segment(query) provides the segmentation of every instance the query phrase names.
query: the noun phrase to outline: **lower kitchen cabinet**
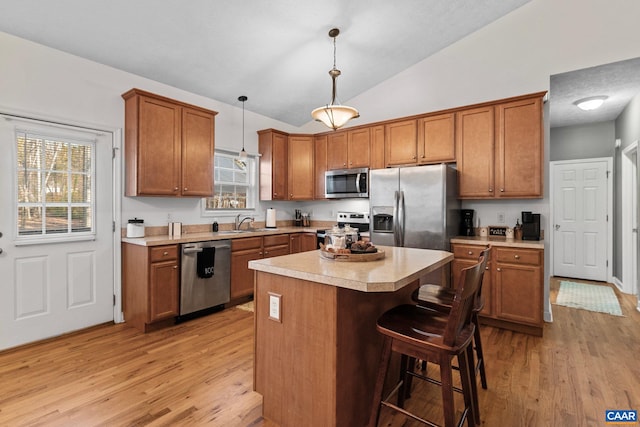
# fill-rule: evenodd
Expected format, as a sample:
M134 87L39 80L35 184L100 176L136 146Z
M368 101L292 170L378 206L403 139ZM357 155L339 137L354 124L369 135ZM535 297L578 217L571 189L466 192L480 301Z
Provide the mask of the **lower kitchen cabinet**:
M126 322L144 332L148 331L154 323L173 318L179 314L179 294L180 272L178 257L179 251L178 245L168 245L148 247L133 244L123 243L122 248L123 293L124 297L123 311Z
M231 285L230 296L231 300L252 296L254 290L254 271L248 268L248 262L253 260L289 254L289 234L278 234L276 235L257 236L244 238L236 238L231 240Z
M294 233L290 235L290 254L296 253L310 251L317 249L317 235L314 233Z
M481 314L481 322L485 324L535 335L542 336L543 326L543 296L544 292L543 271L543 249L513 247L513 245L507 245L501 246L499 242L489 242L492 248L491 255L483 280L482 294L485 299L485 306ZM452 263L452 283L457 284L461 269L468 267L476 263L481 250L487 246L486 242L479 241L475 243L452 243L451 249L454 254L454 259Z

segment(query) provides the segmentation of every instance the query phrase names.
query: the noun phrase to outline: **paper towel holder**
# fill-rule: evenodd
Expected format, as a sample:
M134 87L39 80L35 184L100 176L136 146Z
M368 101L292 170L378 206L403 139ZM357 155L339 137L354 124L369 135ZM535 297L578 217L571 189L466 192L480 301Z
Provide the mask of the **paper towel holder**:
M266 216L265 227L268 228L276 228L276 210L273 208L268 208L266 212Z

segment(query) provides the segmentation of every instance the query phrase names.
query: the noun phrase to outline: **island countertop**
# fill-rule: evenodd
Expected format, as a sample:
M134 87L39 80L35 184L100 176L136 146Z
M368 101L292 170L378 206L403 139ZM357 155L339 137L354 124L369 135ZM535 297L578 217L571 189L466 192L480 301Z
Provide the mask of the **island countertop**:
M351 262L337 261L322 257L318 250L270 258L249 261L249 268L259 271L280 275L363 292L393 292L413 282L423 276L449 263L453 258L453 254L445 251L397 247L379 246L379 250L385 251L385 258L380 260L364 262Z

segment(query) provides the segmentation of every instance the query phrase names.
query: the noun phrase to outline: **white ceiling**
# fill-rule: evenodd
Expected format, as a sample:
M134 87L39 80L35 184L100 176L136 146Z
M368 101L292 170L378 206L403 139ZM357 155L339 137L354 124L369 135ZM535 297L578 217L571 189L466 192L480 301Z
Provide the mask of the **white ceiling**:
M191 0L187 1L171 0L0 0L0 30L57 49L232 105L241 106L237 96L247 95L246 109L298 127L310 121L311 110L330 101L331 83L328 71L333 65L332 39L328 37L328 30L336 26L342 31L337 40L337 67L343 72L338 81L338 97L344 103L398 73L525 4L531 0L325 0L321 2L305 0ZM615 119L633 96L640 93L640 58L552 76L550 84L550 123L554 127ZM603 108L587 113L576 108L573 102L581 98L601 94L610 96Z
M333 65L333 43L327 32L335 26L342 31L337 40L337 67L343 72L338 81L338 97L343 103L521 6L531 0L324 0L320 2L305 0L191 0L187 1L171 0L1 0L0 27L1 31L232 105L241 105L236 99L241 95L248 96L245 109L297 126L310 122L310 110L330 102L331 80L328 74Z

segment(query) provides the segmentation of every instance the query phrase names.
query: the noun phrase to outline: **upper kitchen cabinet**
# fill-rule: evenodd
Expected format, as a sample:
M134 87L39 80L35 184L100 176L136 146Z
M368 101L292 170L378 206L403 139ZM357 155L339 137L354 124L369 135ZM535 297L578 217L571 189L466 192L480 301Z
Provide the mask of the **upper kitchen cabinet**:
M381 169L385 168L385 161L384 154L385 156L384 137L384 125L379 125L371 127L370 132L371 143L370 164L370 169Z
M494 190L494 110L492 105L473 109L456 112L457 161L459 192L459 198L493 198Z
M314 135L314 174L315 178L314 199L325 199L325 173L327 169L328 137L327 135Z
M387 167L416 164L417 160L417 119L400 121L385 124L385 158Z
M466 199L518 198L541 198L543 189L542 168L543 164L542 99L544 92L540 92L462 111L456 112L457 167L459 171L459 197Z
M213 195L213 162L215 127L215 112L136 89L132 89L121 96L125 99L125 142L126 196L156 196L205 197Z
M543 142L542 119L542 94L532 98L496 105L496 151L496 197L507 198L539 198L543 196Z
M354 168L369 167L370 163L370 129L367 127L350 130L344 130L335 132L327 135L328 152L327 153L327 169L330 170Z
M455 149L455 113L448 113L423 117L418 120L418 164L424 164L456 162Z
M288 184L289 200L312 200L314 197L315 177L314 172L314 138L310 135L290 135L288 138Z
M259 137L260 169L260 200L288 200L287 188L288 156L288 134L272 129L258 131Z

